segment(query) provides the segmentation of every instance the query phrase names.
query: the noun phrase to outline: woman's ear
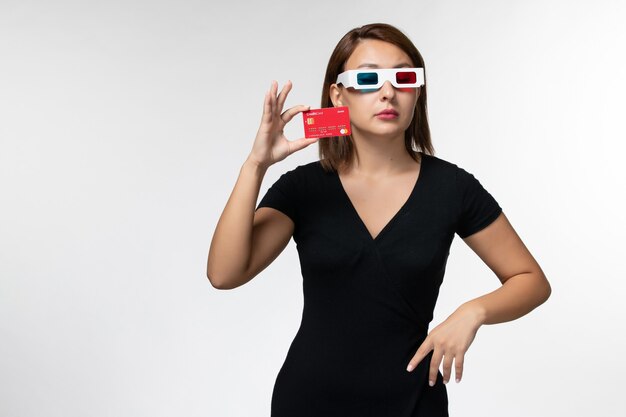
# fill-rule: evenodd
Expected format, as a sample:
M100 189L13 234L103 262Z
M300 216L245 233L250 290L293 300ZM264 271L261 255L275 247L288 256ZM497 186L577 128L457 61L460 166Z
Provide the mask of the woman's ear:
M334 107L338 107L343 106L341 99L341 93L339 87L335 84L331 84L329 92L330 98L332 102Z

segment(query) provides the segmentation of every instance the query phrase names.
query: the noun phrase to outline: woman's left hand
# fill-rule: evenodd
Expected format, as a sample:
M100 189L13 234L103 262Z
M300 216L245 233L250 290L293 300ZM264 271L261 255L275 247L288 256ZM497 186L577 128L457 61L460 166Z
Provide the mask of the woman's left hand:
M429 352L434 349L430 364L429 377L429 385L434 386L441 361L445 354L443 365L443 382L446 383L450 380L452 363L454 358L456 382L460 382L463 371L464 355L473 341L476 334L481 325L479 311L470 304L463 304L443 322L438 325L429 333L409 363L408 371L412 371Z

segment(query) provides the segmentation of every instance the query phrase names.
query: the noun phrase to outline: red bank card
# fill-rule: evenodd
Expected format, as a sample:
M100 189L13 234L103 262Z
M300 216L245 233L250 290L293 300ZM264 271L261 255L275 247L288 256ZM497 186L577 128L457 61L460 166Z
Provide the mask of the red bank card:
M304 130L306 138L316 138L338 136L343 136L351 134L351 128L348 107L334 107L328 108L312 109L303 113Z

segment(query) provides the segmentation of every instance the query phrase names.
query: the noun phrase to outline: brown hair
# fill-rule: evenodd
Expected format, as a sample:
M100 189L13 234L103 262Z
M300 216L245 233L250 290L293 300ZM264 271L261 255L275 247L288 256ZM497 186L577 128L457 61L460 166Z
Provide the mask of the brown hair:
M394 26L382 23L374 23L352 29L339 41L331 55L327 67L322 91L321 108L334 107L330 97L330 85L336 82L337 76L343 71L346 62L358 45L364 39L375 39L391 43L399 47L411 58L414 66L424 68L424 85L420 87L421 91L416 105L413 119L405 132L405 146L409 154L414 160L419 161L418 150L433 156L435 151L432 145L427 115L426 70L422 56L408 37ZM355 150L352 135L327 137L318 140L320 161L325 171L332 171L352 163Z

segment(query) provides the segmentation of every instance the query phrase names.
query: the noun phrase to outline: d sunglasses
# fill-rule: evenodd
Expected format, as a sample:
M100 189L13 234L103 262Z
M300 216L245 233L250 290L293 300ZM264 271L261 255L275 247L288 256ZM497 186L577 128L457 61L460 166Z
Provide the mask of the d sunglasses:
M424 73L423 68L404 68L382 69L367 68L369 69L348 70L338 75L336 84L341 84L345 87L351 87L362 92L366 92L375 91L381 88L385 81L390 81L393 86L397 88L417 88L424 85Z

